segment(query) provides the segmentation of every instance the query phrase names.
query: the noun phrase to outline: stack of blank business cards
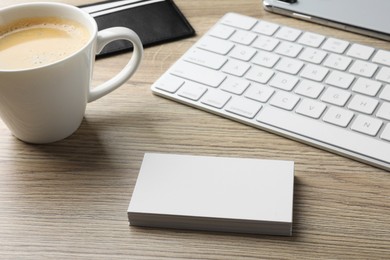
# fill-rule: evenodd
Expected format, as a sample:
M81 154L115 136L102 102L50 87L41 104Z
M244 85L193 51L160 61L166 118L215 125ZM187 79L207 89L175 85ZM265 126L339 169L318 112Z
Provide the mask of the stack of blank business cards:
M139 174L128 209L129 225L140 226L217 231L259 234L284 235L290 236L292 232L294 176L294 162L289 161L215 157L167 154L146 153Z

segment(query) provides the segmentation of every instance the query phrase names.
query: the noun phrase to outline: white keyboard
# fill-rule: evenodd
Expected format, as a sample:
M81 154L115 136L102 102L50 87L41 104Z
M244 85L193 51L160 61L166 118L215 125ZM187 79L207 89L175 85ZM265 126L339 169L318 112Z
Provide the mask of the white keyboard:
M203 110L318 147L385 169L390 171L390 52L318 34L284 26L229 12L196 43L165 73L152 86L153 93Z

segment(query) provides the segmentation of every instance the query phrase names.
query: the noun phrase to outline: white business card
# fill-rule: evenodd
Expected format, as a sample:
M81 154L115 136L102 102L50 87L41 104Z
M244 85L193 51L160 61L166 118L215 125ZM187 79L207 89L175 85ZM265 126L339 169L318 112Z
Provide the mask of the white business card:
M128 209L129 225L221 231L281 235L291 235L293 212L294 162L289 161L200 156L147 153L144 158Z

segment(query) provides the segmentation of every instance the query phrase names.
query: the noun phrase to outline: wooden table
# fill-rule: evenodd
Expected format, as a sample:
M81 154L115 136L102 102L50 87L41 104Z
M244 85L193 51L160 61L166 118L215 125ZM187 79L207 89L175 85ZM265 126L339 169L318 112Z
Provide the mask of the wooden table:
M232 11L278 23L388 49L390 43L265 12L259 0L238 1L233 0L193 1L177 0L177 4L197 31L196 37L145 49L144 59L137 73L123 86L106 97L88 105L84 121L76 133L63 141L47 145L29 145L15 139L0 120L0 259L6 259L319 259L390 259L390 173L343 157L161 98L153 95L150 89L151 84L226 12ZM296 166L293 237L232 234L150 228L129 227L126 212L136 180L144 152L155 152L271 159L294 160ZM132 54L126 53L97 61L94 79L95 85L113 76ZM0 7L27 1L13 0L2 0ZM64 2L78 5L92 1L69 0Z

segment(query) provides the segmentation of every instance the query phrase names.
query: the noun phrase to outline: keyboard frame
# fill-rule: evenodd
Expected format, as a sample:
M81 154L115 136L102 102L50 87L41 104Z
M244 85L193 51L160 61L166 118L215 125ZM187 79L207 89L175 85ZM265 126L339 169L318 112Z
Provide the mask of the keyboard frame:
M177 95L177 91L174 93L167 92L156 87L156 83L169 73L170 71L177 63L182 61L184 56L196 48L196 44L201 41L205 37L207 37L214 27L220 23L224 17L222 17L201 37L175 62L169 68L151 87L152 93L158 96L178 102L182 104L220 116L246 125L278 135L290 139L324 150L373 166L389 171L390 171L390 161L389 163L369 157L365 155L332 145L291 132L283 129L259 122L256 119L259 111L255 117L250 119L231 113L222 113L223 109L219 109L209 106L204 105L200 106L198 101L194 101L190 99ZM330 124L332 127L341 128L338 126L334 126ZM299 74L295 76L299 79ZM318 121L323 119L313 119ZM293 111L289 111L287 112L296 113ZM254 18L260 21L262 19ZM331 37L326 35L322 34L326 37ZM302 32L308 32L303 30L302 30ZM349 41L350 44L354 43ZM309 62L305 62L306 65ZM275 70L273 66L272 70Z

